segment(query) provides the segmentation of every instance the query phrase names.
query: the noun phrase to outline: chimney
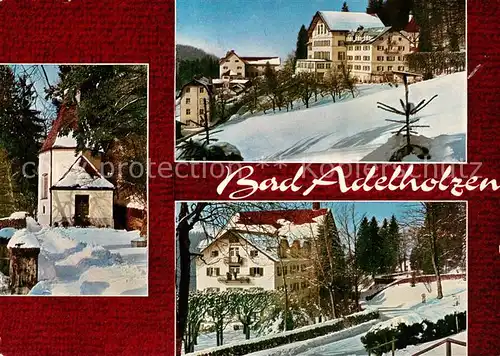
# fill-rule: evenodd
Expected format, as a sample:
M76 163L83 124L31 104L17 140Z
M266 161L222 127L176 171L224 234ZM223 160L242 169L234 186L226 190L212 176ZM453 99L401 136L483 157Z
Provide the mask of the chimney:
M288 240L285 238L281 238L279 244L279 249L278 254L280 258L285 258L287 257L287 253L289 249L290 245L289 247Z
M320 208L320 202L313 202L312 205L312 209L315 210L319 210Z

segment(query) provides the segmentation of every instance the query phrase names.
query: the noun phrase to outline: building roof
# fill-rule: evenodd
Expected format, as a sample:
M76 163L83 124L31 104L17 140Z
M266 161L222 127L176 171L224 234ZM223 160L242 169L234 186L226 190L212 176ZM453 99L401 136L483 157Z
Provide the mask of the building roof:
M83 155L79 155L75 161L70 167L60 180L51 187L51 190L114 190L114 185L104 178L91 162Z
M187 83L183 85L179 92L178 91L177 97L180 97L184 91L184 88L188 86L203 86L210 95L212 92L211 86L212 86L210 78L202 77L200 78L194 78L190 81Z
M420 30L420 28L415 19L413 15L410 15L408 24L406 26L404 29L405 32L412 33L418 33Z
M229 50L224 57L220 58L219 63L221 63L226 60L229 56L234 55L236 56L245 63L247 64L254 65L264 65L269 62L270 65L280 65L281 61L280 57L276 56L262 56L258 57L250 56L240 56L233 50Z
M283 226L282 220L287 221L296 225L300 225L310 223L316 223L315 218L328 214L328 208L314 210L310 209L286 210L253 211L241 212L239 214L238 224L247 226L258 225L268 225L276 227L274 228L279 228Z
M385 27L385 26L377 15L373 15L365 13L357 12L320 11L318 11L313 18L308 31L312 31L319 17L328 27L330 31L349 31L356 30L360 25L367 28L372 27Z
M67 106L63 103L60 107L56 120L54 121L45 141L44 142L40 151L41 152L56 148L76 148L76 141L70 134L65 136L59 136L60 132L65 128L69 128L75 130L77 129L77 113L76 106Z
M346 41L347 43L354 44L367 44L375 42L379 37L390 31L391 27L377 27L373 28L360 28L354 31L350 31L348 35L354 36L352 41ZM361 37L361 39L356 40L356 37Z

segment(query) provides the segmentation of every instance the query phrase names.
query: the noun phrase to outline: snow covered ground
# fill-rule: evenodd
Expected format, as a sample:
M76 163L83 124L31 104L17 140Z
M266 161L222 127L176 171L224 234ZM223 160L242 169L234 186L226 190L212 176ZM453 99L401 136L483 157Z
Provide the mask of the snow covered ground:
M28 218L28 224L27 229L18 230L12 237L12 241L29 241L33 244L32 238L36 239L41 249L39 257L39 283L30 291L31 295L147 295L147 248L130 248L132 239L139 239L139 233L119 230L91 228L40 228L32 218Z
M399 128L400 124L385 121L385 119L401 119L402 117L376 108L378 101L400 108L399 100L405 96L403 87L392 88L385 84L359 85L359 96L354 99L348 96L334 104L327 95L308 109L298 105L293 112L262 113L237 117L218 127L212 137L222 142L228 142L235 145L241 152L245 161L259 161L332 162L378 161L387 156L387 152L395 142L387 142L393 136L390 132ZM417 114L422 120L418 124L431 126L418 129L418 134L423 136L420 140L425 142L431 147L431 161L465 161L467 116L466 72L461 72L410 85L410 101L417 103L424 99L428 100L435 94L440 95L424 109ZM420 160L412 156L405 160Z
M391 287L381 293L366 305L378 309L387 320L372 326L371 330L392 325L396 325L400 322L419 322L425 319L433 321L437 320L456 311L467 310L467 282L462 280L443 281L443 290L444 298L440 300L435 299L435 283L431 284L432 290L429 294L425 285L421 282L412 288L408 283ZM315 347L303 352L295 353L291 344L273 350L273 355L288 356L294 355L307 356L336 356L367 355L360 338L367 333L363 332L357 335L346 338L342 340ZM407 356L439 341L439 340L428 343L409 347L403 350L397 350L396 355ZM466 355L466 348L459 346L453 346L453 355ZM450 337L451 338L464 341L466 336L466 331ZM428 355L443 355L444 345ZM422 304L421 293L426 293L426 303ZM458 299L460 305L455 305Z

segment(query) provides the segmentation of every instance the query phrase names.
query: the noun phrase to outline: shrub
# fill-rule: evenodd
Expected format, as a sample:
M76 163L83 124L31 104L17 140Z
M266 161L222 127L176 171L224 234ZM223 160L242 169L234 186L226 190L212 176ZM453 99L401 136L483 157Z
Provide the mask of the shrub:
M405 323L400 324L395 328L387 328L369 332L361 338L366 350L372 350L373 354L378 355L391 351L392 344L385 344L395 339L395 343L396 349L403 349L410 345L414 345L436 340L458 333L466 329L466 311L458 313L446 315L443 319L433 322L426 320L420 323L415 323L407 326ZM385 345L376 349L372 349L384 344Z
M223 347L219 347L205 351L197 352L196 356L222 356L229 355L236 356L243 355L280 346L291 343L310 339L325 335L330 333L339 331L362 323L379 318L379 311L372 311L370 312L363 312L350 315L343 318L333 320L323 324L314 325L290 331L273 336L260 338L244 342L240 344Z

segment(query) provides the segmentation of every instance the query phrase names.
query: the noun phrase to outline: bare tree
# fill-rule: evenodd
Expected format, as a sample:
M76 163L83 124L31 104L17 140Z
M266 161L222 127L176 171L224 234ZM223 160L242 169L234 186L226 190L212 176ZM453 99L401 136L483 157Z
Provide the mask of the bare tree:
M335 216L340 236L344 245L347 247L347 258L348 262L347 267L348 274L351 280L352 285L354 289L354 296L353 300L355 304L355 310L359 310L359 299L360 297L359 286L362 273L357 263L356 247L359 227L365 215L357 212L354 203L342 203L337 206L335 210Z

